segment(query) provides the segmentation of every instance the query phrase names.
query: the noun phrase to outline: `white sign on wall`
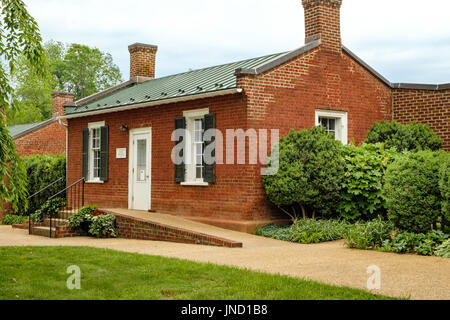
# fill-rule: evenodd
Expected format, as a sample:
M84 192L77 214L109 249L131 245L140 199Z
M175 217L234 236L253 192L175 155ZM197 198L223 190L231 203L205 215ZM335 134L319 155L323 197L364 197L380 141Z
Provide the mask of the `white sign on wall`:
M126 159L127 157L127 148L117 148L116 151L116 158L119 159Z

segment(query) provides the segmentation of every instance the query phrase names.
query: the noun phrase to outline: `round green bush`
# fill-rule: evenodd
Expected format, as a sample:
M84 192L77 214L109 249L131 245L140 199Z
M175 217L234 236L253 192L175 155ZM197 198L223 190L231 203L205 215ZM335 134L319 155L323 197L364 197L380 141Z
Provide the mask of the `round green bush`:
M376 218L378 216L386 216L386 204L382 192L385 172L388 166L392 161L396 151L385 148L384 144L363 144L359 146L348 145L343 148L345 162L344 166L345 170L345 178L343 182L341 194L341 200L338 206L337 210L341 217L353 221L360 219L368 220Z
M439 187L439 173L441 165L449 159L449 154L442 151L436 152L426 151L422 151L417 153L406 153L396 158L394 162L388 166L385 177L385 184L383 190L383 194L386 199L388 214L389 219L394 222L395 226L402 230L418 233L425 233L429 232L436 227L442 216L442 199Z
M442 140L438 138L436 134L427 126L413 122L407 125L402 124L395 121L389 122L384 120L384 121L374 124L367 135L366 143L386 143L388 147L395 147L399 151L411 151L430 150L435 151L440 149L442 145Z
M443 161L440 170L440 180L439 185L442 198L442 223L444 228L447 228L450 234L450 161Z
M335 209L340 199L340 193L344 176L342 150L342 144L335 140L334 136L327 133L323 127L315 127L309 130L296 131L292 130L288 136L280 139L278 144L279 150L275 147L269 160L271 165L279 158L279 169L276 174L263 176L263 181L267 199L291 217L294 222L301 216L304 218L317 216L328 217L335 215Z

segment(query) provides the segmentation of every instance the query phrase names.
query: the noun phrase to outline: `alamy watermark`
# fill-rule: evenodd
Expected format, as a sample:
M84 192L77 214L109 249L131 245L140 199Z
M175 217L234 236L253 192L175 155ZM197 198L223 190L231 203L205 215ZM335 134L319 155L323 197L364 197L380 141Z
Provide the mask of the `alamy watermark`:
M204 131L202 137L197 136L193 137L191 131L186 129L177 129L172 134L172 139L176 144L172 151L172 160L175 165L183 164L188 165L196 164L197 158L189 155L197 154L195 149L195 141L203 141L204 145L202 151L203 163L207 165L219 164L233 165L235 164L242 165L246 164L255 165L259 164L265 166L261 168L261 175L273 175L277 174L279 167L279 129L261 129L257 130L253 129L249 129L245 131L242 129L227 129L224 136L223 132L217 129L211 129Z
M69 290L80 290L81 288L81 268L75 265L72 265L67 268L67 274L70 274L66 282L66 285Z
M367 281L367 288L370 290L380 290L381 288L381 270L378 266L374 265L372 265L367 268L367 274L369 274L370 275Z

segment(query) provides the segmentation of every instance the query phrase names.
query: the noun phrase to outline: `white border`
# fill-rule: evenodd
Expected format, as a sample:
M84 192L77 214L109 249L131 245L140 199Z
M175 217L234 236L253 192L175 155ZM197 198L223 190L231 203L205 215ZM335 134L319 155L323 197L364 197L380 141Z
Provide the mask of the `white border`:
M130 210L134 210L133 207L132 196L133 198L133 177L132 170L134 158L134 154L133 141L134 135L139 134L149 134L150 139L149 143L150 147L149 153L150 153L149 163L150 189L148 201L148 210L151 210L152 186L152 127L145 128L141 128L131 129L129 132L129 136L128 159L129 163L128 178L128 207Z
M315 120L316 126L320 126L319 118L321 117L332 118L340 120L340 138L336 140L343 142L344 146L348 144L348 112L346 111L327 110L323 110L317 109L315 112Z

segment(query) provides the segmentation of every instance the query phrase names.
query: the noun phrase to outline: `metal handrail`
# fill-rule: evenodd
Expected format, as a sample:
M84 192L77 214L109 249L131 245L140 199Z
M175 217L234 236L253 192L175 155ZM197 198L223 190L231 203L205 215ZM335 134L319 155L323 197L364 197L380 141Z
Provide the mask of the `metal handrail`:
M48 200L51 200L55 198L59 195L65 192L69 189L76 185L85 180L85 178L81 178L81 179L75 182L69 186L62 190L56 194L50 197Z
M58 227L58 219L62 220L67 219L78 210L84 206L84 190L85 178L82 178L77 181L66 187L52 196L48 198L47 202L48 201L52 200L59 196L63 194L67 201L66 205L62 208L59 208L60 212L56 215L48 215L47 218L44 217L44 223L48 222L45 219L48 219L49 225L49 237L52 238L53 237L52 232L53 226ZM30 214L29 219L29 233L32 234L32 225L33 223ZM60 179L43 189L48 188L56 183L62 179ZM42 189L41 191L37 193L32 196L33 197L43 191Z
M62 177L55 181L45 187L27 198L28 201L54 185L65 179L65 177ZM27 211L29 219L28 220L29 234L31 234L32 223L31 218L31 212L29 207L28 213Z
M57 183L65 179L64 177L61 178L55 181L49 185L40 190L27 198L27 200L33 199L32 198L46 190Z

